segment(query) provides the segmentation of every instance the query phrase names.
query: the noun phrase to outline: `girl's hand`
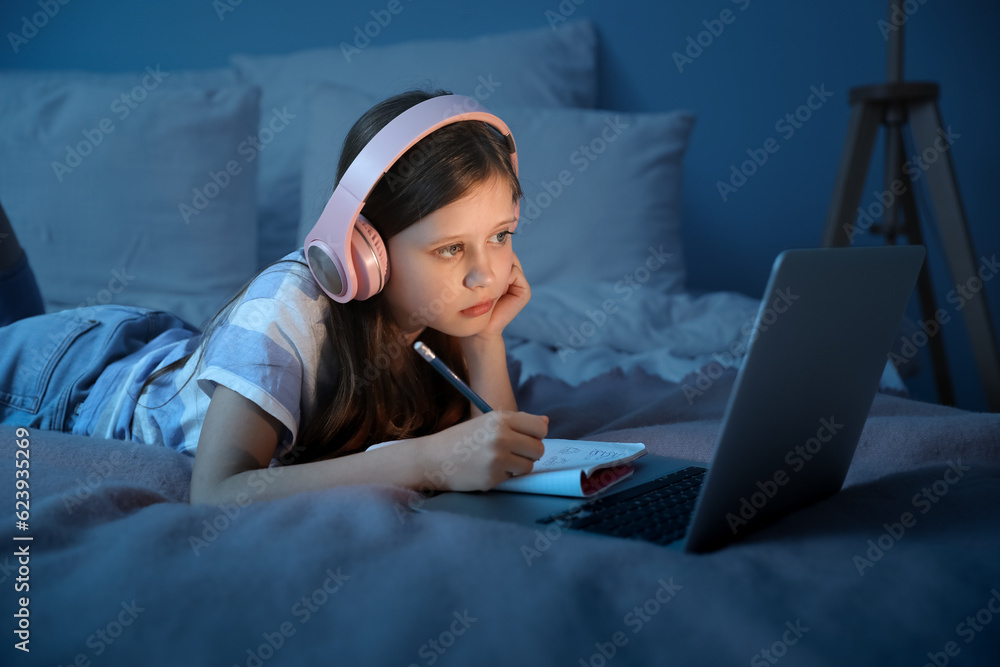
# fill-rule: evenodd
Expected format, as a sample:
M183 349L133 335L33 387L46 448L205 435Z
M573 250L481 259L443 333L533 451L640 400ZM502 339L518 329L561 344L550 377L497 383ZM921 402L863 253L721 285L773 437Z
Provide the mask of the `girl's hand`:
M531 290L515 253L506 291L500 296L495 305L488 323L483 331L478 335L484 338L499 337L505 328L530 300Z
M436 490L451 491L486 491L515 475L522 475L531 471L534 463L545 453L541 440L547 435L548 417L519 412L494 411L458 424L436 434L424 437L413 443L421 448L418 458L423 469L421 477L427 482L421 488L432 487Z

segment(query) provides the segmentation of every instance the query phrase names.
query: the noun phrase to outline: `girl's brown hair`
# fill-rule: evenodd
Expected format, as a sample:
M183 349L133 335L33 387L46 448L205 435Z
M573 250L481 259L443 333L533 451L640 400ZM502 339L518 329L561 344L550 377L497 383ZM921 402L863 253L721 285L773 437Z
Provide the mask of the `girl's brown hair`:
M336 358L321 362L335 364L336 384L328 405L320 405L301 423L294 450L283 458L284 463L303 462L360 451L377 442L431 434L453 425L469 414L468 402L405 344L403 333L390 314L383 292L364 301L330 302L330 328ZM505 140L494 128L480 121L462 121L439 128L402 155L373 189L361 211L385 241L438 209L460 199L475 186L497 178L509 185L514 202L521 197L521 191ZM346 136L338 164L337 182L372 137L401 112L427 99L448 93L440 90L435 92L409 91L376 104L357 121ZM466 377L467 370L456 340L428 327L420 336L454 371ZM249 282L208 324L202 342L203 347L214 330L247 289ZM157 377L186 363L189 355L151 374L143 388Z

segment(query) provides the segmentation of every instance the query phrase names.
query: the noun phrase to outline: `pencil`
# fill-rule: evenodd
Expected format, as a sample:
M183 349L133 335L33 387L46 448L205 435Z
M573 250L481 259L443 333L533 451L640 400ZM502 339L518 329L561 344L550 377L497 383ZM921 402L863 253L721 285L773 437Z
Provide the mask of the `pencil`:
M423 358L484 414L492 411L492 408L473 390L464 382L442 361L437 356L427 345L418 340L413 346L419 355Z

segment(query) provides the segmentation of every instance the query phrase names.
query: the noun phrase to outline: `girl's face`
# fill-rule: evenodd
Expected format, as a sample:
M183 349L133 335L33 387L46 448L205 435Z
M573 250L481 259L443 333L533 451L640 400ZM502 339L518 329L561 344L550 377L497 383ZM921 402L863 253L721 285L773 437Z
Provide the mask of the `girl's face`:
M465 337L479 333L486 327L498 298L507 291L514 257L509 233L515 222L515 206L511 189L499 177L474 187L460 199L431 213L388 240L387 247L391 274L384 290L391 314L411 343L427 325L450 336Z

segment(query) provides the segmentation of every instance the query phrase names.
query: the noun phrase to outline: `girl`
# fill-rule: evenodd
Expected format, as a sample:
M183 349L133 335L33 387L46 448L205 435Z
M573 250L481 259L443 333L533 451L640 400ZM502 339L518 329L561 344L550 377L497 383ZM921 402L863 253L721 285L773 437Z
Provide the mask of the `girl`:
M518 412L509 378L502 331L530 299L530 288L510 244L521 190L503 137L486 122L462 121L440 127L406 152L372 190L362 211L385 242L392 273L381 292L367 300L336 303L318 288L299 249L264 269L209 323L203 335L168 313L116 306L97 306L21 320L0 329L0 347L19 356L0 375L0 422L171 446L195 454L190 501L216 503L244 498L273 498L336 485L383 482L415 489L486 490L513 475L528 473L542 454L548 418ZM370 139L393 118L418 103L446 92L411 91L386 100L365 113L347 135L338 166L337 182ZM421 339L495 409L484 416L435 372L410 347ZM30 271L20 250L0 266L0 281L30 283ZM42 339L52 340L52 358L30 358ZM25 380L33 369L52 374L44 383ZM401 439L406 443L364 451L373 444ZM26 397L26 384L49 389Z

